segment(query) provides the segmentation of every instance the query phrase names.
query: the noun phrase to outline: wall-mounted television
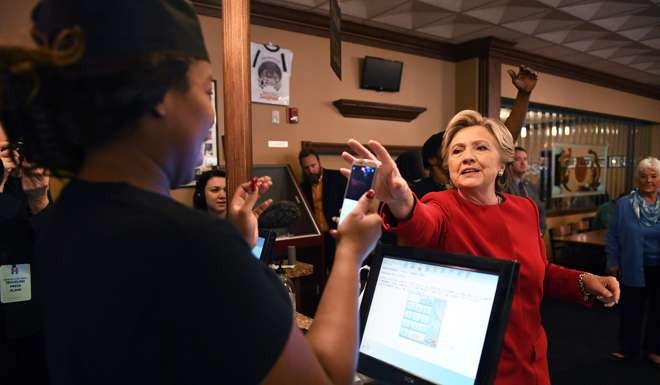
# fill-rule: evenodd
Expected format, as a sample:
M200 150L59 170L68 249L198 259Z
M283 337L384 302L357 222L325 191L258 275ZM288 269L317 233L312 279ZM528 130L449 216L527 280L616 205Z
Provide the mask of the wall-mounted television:
M382 91L395 92L399 92L400 86L403 62L399 61L389 60L370 56L366 56L363 61L361 82L359 88Z

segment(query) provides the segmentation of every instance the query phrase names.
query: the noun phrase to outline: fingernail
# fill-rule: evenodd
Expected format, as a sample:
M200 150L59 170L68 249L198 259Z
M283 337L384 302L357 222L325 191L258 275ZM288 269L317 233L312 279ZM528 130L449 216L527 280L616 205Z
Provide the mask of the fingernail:
M375 195L375 191L373 190L369 190L366 195L367 198L369 199L373 199Z

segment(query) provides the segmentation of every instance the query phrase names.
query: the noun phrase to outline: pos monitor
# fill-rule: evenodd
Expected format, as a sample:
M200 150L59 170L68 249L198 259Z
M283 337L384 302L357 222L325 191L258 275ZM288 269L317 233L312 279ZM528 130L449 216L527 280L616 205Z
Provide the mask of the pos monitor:
M519 268L517 261L461 255L403 247L384 247L379 250L371 266L371 273L361 305L361 340L359 348L359 372L386 384L407 384L480 385L491 384L494 379Z
M259 230L259 233L257 243L253 248L252 251L253 256L265 264L269 264L272 258L272 254L276 238L276 233L272 231L264 230Z

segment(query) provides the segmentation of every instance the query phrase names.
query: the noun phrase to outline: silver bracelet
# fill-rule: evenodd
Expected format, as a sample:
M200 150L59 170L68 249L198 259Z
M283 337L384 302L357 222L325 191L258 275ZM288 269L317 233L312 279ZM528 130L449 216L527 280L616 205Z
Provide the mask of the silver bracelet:
M587 291L584 282L584 277L590 273L582 272L579 276L578 280L579 288L585 302L590 300L591 299L593 295Z

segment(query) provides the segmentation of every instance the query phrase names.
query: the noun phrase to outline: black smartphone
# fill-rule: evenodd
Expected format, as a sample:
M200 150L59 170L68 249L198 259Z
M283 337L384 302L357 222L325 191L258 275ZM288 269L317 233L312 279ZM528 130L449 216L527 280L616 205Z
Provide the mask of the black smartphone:
M363 194L367 192L372 186L376 171L380 164L378 161L367 159L356 159L351 168L351 173L346 188L339 220L339 224L357 204L357 202Z

